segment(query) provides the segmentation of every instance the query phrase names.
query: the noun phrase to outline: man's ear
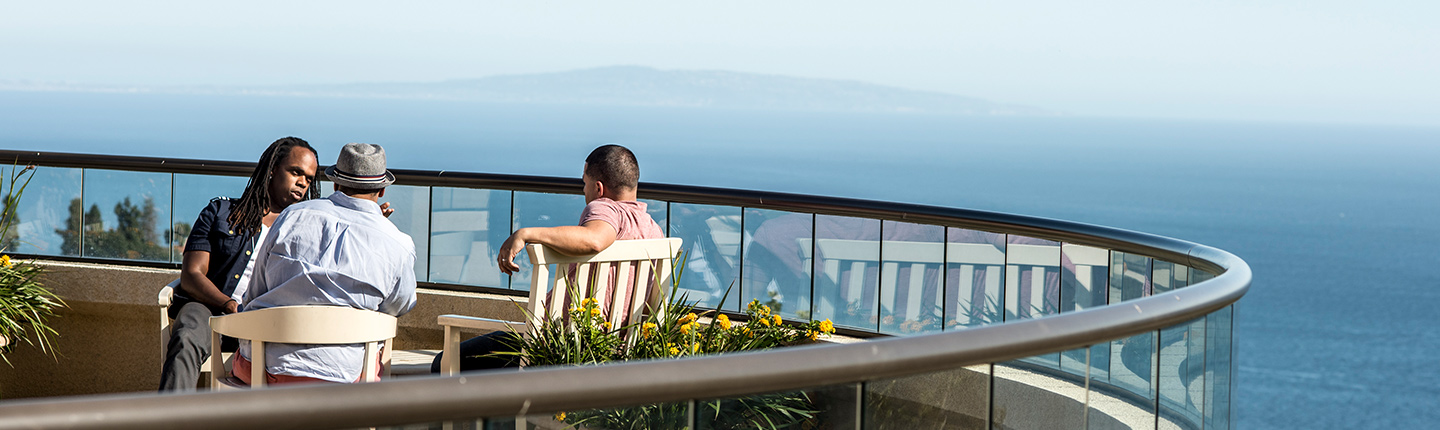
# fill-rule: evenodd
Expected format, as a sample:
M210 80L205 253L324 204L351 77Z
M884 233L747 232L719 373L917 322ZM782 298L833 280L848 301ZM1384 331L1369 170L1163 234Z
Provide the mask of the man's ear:
M607 195L608 187L602 182L598 180L595 181L596 195L597 198L601 197L605 197Z
M378 197L384 198L386 192L386 188L381 188L379 191L377 198Z

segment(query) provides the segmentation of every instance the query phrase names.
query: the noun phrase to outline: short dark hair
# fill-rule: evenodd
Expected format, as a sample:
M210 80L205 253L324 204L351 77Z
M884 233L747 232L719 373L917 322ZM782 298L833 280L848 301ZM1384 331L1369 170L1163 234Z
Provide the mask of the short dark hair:
M592 151L586 159L584 173L592 179L617 189L634 189L638 188L639 169L638 162L634 154L628 149L622 146L614 144L608 144L599 147Z
M377 193L384 189L384 187L363 189L344 186L337 183L334 187L336 191L350 196L372 194Z

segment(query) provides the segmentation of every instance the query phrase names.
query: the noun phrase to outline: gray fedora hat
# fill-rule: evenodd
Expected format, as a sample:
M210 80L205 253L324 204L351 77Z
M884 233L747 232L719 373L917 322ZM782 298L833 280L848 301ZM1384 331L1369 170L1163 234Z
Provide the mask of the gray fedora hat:
M384 150L380 145L359 143L348 143L342 149L335 165L328 168L325 173L328 178L336 184L355 189L378 189L383 188L395 182L395 177L386 167L386 156Z

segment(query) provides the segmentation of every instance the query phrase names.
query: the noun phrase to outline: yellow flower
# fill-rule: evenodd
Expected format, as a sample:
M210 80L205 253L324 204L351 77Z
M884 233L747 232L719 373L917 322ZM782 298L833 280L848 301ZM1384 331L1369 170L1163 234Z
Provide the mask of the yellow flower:
M807 330L805 335L808 339L812 340L816 340L818 337L818 332L811 330Z
M655 323L646 322L642 326L642 334L644 337L648 337L652 336L654 332L658 327Z
M747 305L747 310L755 310L759 306L759 302L758 299L752 299L752 301L748 304Z
M605 322L602 322L602 327L607 331L611 329L611 323L607 321L603 321Z
M820 324L819 328L821 332L828 334L834 333L835 329L833 322L829 319L824 319Z
M692 324L684 324L679 327L682 334L689 334L692 328Z
M727 330L731 328L731 323L727 315L721 314L716 317L716 321L719 326L723 329Z
M680 351L674 344L670 343L666 343L670 355L679 355Z
M751 330L748 326L745 326L741 328L742 333L746 336L748 337L752 337L753 335L752 331Z
M590 308L590 313L592 317L600 317L601 315L601 311L597 308Z
M782 321L782 320L781 316L777 315L772 315L773 324L777 326L781 325Z
M678 320L678 324L684 325L697 320L698 318L696 314L692 312L682 317Z
M7 267L13 266L12 265L11 258L7 255L0 255L0 266Z
M596 306L599 302L593 298L584 298L581 303L581 307L588 308L592 306Z
M766 305L761 305L759 309L760 309L760 314L763 316L769 316L772 312L770 308Z
M700 348L700 344L698 343L693 343L691 346L692 353L698 353Z
M555 420L560 421L564 421L566 418L566 413L564 412L559 412L561 413L557 413L554 417Z
M769 326L770 324L770 319L766 318L762 318L757 320L757 322L761 324L763 326Z

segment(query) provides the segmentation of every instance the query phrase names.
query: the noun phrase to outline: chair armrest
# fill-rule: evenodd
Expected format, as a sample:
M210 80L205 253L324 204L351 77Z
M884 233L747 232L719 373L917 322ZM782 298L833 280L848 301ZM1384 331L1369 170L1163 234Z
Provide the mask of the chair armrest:
M503 331L509 331L524 332L526 324L523 322L499 320L495 319L457 315L441 315L437 317L437 322L440 326L462 328L476 330Z
M180 279L177 278L161 288L157 296L158 305L163 308L167 308L172 304L174 292L176 288L179 288L180 283Z

